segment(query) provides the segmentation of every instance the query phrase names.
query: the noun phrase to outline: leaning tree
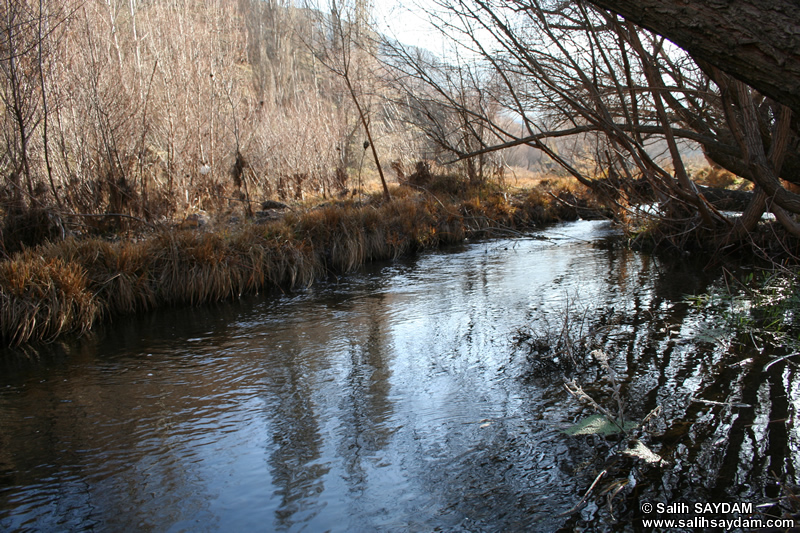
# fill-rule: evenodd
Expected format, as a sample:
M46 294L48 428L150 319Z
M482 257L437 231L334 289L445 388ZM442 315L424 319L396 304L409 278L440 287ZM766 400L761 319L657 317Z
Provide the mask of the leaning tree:
M718 86L726 116L725 146L720 149L705 147L708 154L715 162L754 183L757 189L745 225L752 226L765 201L784 226L796 235L800 235L800 228L791 215L800 212L800 197L785 188L783 182L800 185L800 29L800 4L793 0L762 2L755 0L731 0L712 2L673 2L662 0L591 0L593 4L664 36L683 48ZM707 131L707 124L693 119L692 128ZM686 116L681 105L673 105L679 115Z
M791 109L800 114L800 4L795 0L771 0L767 2L759 0L690 1L680 2L665 0L590 0L594 5L617 14L634 23L666 37L690 53L693 58L715 66Z

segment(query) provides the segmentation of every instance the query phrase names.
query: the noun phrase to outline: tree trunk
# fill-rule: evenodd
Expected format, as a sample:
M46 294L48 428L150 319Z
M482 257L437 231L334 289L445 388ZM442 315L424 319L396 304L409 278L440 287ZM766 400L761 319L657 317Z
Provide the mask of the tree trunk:
M666 37L689 52L695 59L708 62L790 108L796 113L800 113L800 3L796 0L691 0L687 1L665 0L589 0L596 6L612 11L628 20Z

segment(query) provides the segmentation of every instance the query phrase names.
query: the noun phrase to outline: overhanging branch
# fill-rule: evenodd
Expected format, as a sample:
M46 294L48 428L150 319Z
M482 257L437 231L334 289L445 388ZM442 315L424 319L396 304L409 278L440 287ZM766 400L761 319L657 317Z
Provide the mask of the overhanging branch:
M461 155L457 158L445 163L450 164L481 155L521 145L531 144L544 139L566 137L580 134L605 131L605 128L592 125L587 125L561 130L543 132L533 135L524 137ZM689 130L672 128L673 136L699 143L708 149L712 149L730 155L737 155L738 153L735 147L720 142L711 137ZM664 134L664 129L660 126L633 126L625 124L615 124L613 128L626 132L637 132L645 134Z

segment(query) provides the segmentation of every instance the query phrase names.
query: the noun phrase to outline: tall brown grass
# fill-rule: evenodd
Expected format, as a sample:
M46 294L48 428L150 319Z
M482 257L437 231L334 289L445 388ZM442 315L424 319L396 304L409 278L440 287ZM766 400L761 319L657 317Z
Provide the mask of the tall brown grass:
M89 288L85 271L80 264L67 262L59 258L39 256L33 253L27 253L0 264L0 278L2 285L0 292L0 334L6 343L19 344L31 339L53 340L63 333L73 331L84 331L91 327L101 313L96 296Z
M75 238L30 249L0 263L0 336L4 345L17 345L34 340L49 341L66 332L84 332L102 318L145 311L164 305L200 304L232 298L274 287L293 288L307 286L327 272L346 273L367 262L386 259L463 241L467 237L486 234L487 230L528 227L533 224L556 220L567 211L549 195L515 201L504 193L487 189L472 192L469 198L439 197L402 188L396 190L392 201L385 202L376 196L362 204L350 201L317 206L265 224L250 222L216 232L165 228L144 239L112 242L94 237L81 240Z

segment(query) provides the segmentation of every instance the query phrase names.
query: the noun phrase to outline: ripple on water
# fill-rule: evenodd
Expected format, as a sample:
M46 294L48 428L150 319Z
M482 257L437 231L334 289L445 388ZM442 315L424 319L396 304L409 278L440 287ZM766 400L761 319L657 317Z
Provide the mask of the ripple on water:
M723 400L748 384L745 365L731 374L727 348L717 343L709 350L689 341L702 320L681 302L684 290L704 286L684 271L677 288L668 280L672 274L651 258L617 248L591 245L614 230L604 223L577 222L542 231L542 238L478 242L457 249L364 268L362 272L320 283L302 293L246 298L239 302L189 309L168 309L119 321L31 360L7 354L0 365L0 530L281 530L298 531L451 530L556 530L566 519L558 515L572 508L595 477L596 441L566 437L562 430L591 412L565 395L560 375L530 377L526 354L515 350L513 338L520 328L543 334L562 323L565 309L580 309L588 327L604 313L620 321L613 337L597 333L623 383L632 416L641 416L660 403L670 420L696 419L695 437L725 438L735 431L736 417L720 418L713 404L701 410L686 397L705 395ZM678 465L709 457L708 464L723 464L725 450L674 448L663 448ZM751 400L763 406L753 421L759 442L769 435L769 394L762 391ZM579 376L594 393L609 395L607 376L589 363ZM750 437L739 448L757 454L768 453ZM689 476L672 475L680 491L691 485ZM660 431L677 433L663 421ZM657 325L648 328L645 314ZM715 376L728 376L721 386Z

